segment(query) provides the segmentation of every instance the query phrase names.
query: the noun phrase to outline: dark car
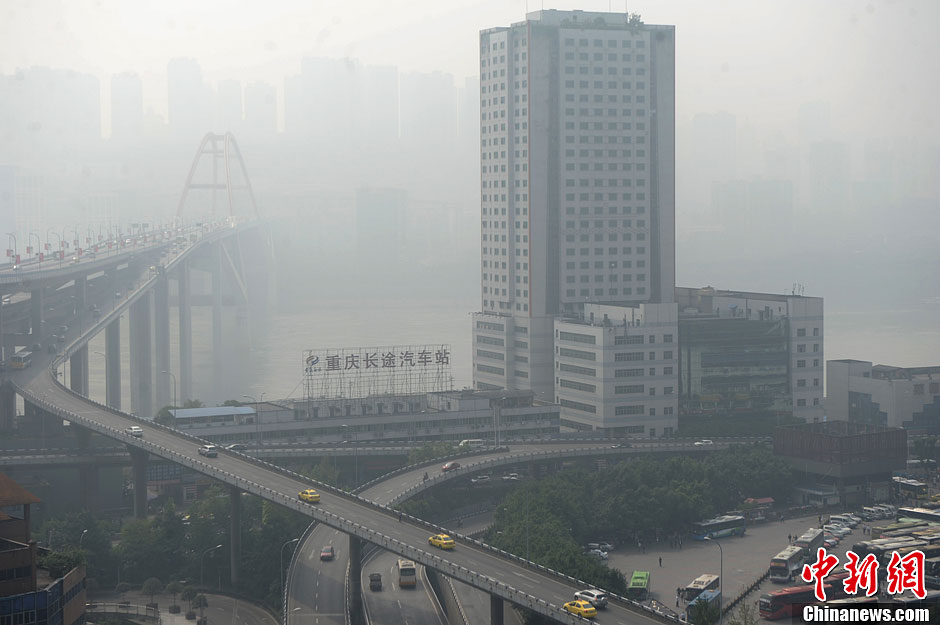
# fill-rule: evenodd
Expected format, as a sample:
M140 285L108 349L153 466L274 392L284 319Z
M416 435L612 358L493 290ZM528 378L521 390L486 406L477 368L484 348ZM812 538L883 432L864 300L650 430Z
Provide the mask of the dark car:
M335 553L334 549L332 545L326 545L321 549L320 554L320 561L331 561L335 558Z
M459 462L452 461L448 462L442 466L442 472L447 472L458 469L461 466Z
M370 590L375 591L382 591L382 578L380 573L375 572L369 574L369 584Z

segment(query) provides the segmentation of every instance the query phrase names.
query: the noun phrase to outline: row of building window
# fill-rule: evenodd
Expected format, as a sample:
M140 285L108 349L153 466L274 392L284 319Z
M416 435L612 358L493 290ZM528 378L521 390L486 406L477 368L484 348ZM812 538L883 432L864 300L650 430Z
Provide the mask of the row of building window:
M566 289L566 298L587 297L591 297L590 289L580 289L576 295L576 289ZM614 288L609 288L606 294L607 296L618 297L621 295L620 289ZM603 288L596 288L593 294L596 298L606 295ZM633 288L622 288L622 296L633 296ZM646 287L638 287L636 290L636 296L644 296L646 292Z
M614 48L618 47L618 41L620 47L625 49L633 47L640 49L646 47L646 41L643 39L638 39L634 41L630 39L607 39L607 47ZM564 38L564 46L576 46L585 47L589 45L589 40L585 38L578 39L576 44L574 38ZM593 39L593 47L604 47L604 40L601 39ZM525 45L524 40L522 45ZM630 35L635 34L631 32Z

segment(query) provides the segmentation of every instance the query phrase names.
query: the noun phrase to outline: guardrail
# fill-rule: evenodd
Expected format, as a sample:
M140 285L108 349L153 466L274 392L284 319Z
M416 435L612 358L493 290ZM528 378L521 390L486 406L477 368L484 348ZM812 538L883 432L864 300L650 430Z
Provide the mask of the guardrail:
M120 603L86 603L85 608L85 614L118 614L125 617L135 616L145 619L154 620L159 623L161 620L160 610L158 608Z

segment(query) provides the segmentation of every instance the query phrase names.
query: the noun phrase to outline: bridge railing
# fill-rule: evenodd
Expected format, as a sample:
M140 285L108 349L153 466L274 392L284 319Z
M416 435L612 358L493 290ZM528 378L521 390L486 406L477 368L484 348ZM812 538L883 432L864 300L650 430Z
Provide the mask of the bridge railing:
M117 614L126 618L135 616L144 619L153 620L159 623L161 619L160 609L147 606L133 605L125 603L86 603L85 608L85 614Z

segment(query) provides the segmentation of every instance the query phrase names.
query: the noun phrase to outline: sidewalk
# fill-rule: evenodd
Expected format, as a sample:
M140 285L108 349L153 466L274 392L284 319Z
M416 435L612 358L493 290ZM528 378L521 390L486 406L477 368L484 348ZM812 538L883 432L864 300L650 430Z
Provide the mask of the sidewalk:
M206 597L208 605L203 611L209 623L238 623L242 625L279 625L277 619L265 609L255 604L226 595L208 593L203 593ZM184 617L189 604L177 595L176 602L182 608L179 614L171 614L168 609L173 602L173 596L163 593L154 595L153 600L158 604L162 625L195 625L195 620L189 621ZM138 589L124 593L123 597L113 590L96 592L88 595L87 602L92 603L117 603L123 600L133 605L147 606L151 598Z

